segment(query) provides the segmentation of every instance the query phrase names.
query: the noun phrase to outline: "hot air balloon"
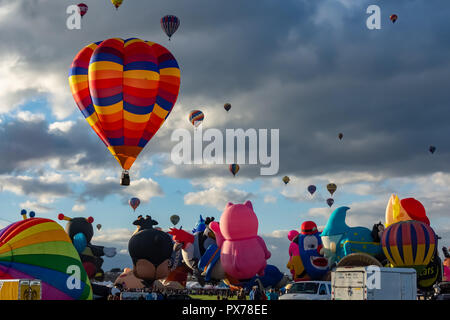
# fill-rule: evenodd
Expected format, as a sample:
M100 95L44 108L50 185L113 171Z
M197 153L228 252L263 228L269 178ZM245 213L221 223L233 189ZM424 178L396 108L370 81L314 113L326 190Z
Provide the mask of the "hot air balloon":
M316 186L314 185L309 185L308 188L307 188L310 194L313 195L316 190Z
M91 284L78 254L69 237L62 227L53 220L42 218L26 218L8 226L0 231L0 279L40 279L42 284L42 300L92 300ZM78 271L79 286L69 287L74 270Z
M230 164L229 166L229 170L233 175L234 177L237 174L240 168L238 164Z
M343 135L344 134L340 133L339 132L338 137L341 141L343 137Z
M334 200L332 198L328 198L326 201L329 207L330 207L334 204Z
M428 225L420 221L412 220L407 221L401 221L393 224L386 228L382 236L382 247L385 255L391 264L395 267L411 267L419 270L429 264L435 252L436 240L436 236L432 228Z
M123 1L124 0L111 0L112 4L115 6L116 10L122 5Z
M180 21L178 17L171 15L167 15L162 18L161 19L161 26L162 28L169 38L169 42L170 40L171 36L176 32L180 24Z
M114 38L88 45L77 54L72 63L69 75L69 82L73 96L79 108L87 121L119 163L123 169L121 185L129 185L129 170L139 154L148 142L156 133L170 114L178 96L180 84L180 70L174 57L167 49L158 44L134 38L125 40L118 38Z
M140 204L140 199L139 199L135 197L134 197L129 200L129 205L133 208L134 212L136 209Z
M231 108L231 104L229 103L225 103L224 105L224 109L228 112Z
M86 14L88 10L88 6L87 5L83 3L79 3L77 6L79 7L80 16L82 17Z
M436 151L436 147L434 146L430 146L429 148L429 152L432 154Z
M171 223L175 226L179 221L180 219L181 218L177 215L172 215L170 218Z
M398 18L399 17L395 14L394 14L390 16L390 21L391 19L392 23L395 23Z
M202 122L204 119L204 115L202 111L198 110L194 110L190 112L189 117L189 121L195 126L193 127L198 127Z
M97 224L96 226L97 230L100 230L102 226L101 224Z
M80 14L82 18L85 14L86 14L88 10L88 6L86 5L87 4L81 3L77 5L79 8Z
M290 178L288 176L284 176L282 179L282 180L285 184L285 185L289 183L290 182Z
M336 190L337 188L336 184L332 183L330 183L327 185L327 189L332 196L333 194Z

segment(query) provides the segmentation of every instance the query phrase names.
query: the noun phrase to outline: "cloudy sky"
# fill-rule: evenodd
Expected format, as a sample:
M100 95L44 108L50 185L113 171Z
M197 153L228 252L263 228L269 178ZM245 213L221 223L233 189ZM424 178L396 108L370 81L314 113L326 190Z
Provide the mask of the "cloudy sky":
M165 230L170 226L169 215L179 214L184 229L193 228L200 214L219 218L227 201L240 203L251 199L259 219L259 230L274 255L270 261L286 272L288 243L286 231L299 228L303 221L311 220L324 227L332 210L340 206L349 206L347 224L371 228L374 223L384 220L385 207L391 194L396 193L401 198L414 197L424 204L433 228L442 238L440 245L450 245L450 186L450 89L449 5L446 1L382 0L237 0L221 1L199 0L128 0L116 11L109 0L83 0L90 7L79 30L68 30L66 8L76 2L64 0L0 0L1 45L0 50L0 146L0 227L17 220L21 209L33 210L40 216L55 219L60 212L70 216L91 216L104 227L94 236L97 243L118 248L120 255L105 259L105 269L132 265L125 248L133 228L132 222L138 214L150 214ZM160 43L173 53L181 68L181 87L177 103L164 125L146 147L132 168L130 187L119 186L121 168L86 122L75 104L68 85L68 70L75 55L86 45L113 37L135 37ZM191 109L200 109L206 114L201 129L279 129L279 173L273 176L260 176L260 165L243 165L235 178L230 174L227 165L174 165L169 154L176 143L170 140L172 132L179 127L194 131L187 118ZM180 27L170 42L161 29L159 19L168 13L180 17ZM367 7L375 3L381 7L381 30L370 30L366 27ZM331 208L324 202L329 196L325 185L332 182L338 185ZM142 202L135 213L126 203L131 196L138 196ZM311 183L318 187L313 198L306 190ZM388 19L394 12L399 18L394 25ZM227 101L233 105L228 113L222 108ZM285 186L280 178L290 176L291 182ZM434 155L427 152L430 145L437 146ZM345 135L341 141L337 137L341 131Z

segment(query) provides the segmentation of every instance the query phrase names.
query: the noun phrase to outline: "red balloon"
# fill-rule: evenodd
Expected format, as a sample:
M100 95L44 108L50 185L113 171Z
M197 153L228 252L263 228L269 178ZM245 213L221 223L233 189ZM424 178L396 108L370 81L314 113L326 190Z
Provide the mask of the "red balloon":
M82 18L85 14L86 14L88 10L88 6L86 4L82 3L80 3L79 5L78 3L79 10L80 8L80 14Z

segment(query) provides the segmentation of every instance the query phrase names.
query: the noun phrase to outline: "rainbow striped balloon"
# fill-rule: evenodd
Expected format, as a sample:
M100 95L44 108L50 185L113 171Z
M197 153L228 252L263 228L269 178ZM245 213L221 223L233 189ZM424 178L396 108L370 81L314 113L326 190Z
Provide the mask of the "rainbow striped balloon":
M204 115L202 111L198 110L193 110L192 112L191 110L189 117L189 121L196 127L198 127L204 119Z
M78 254L69 237L62 227L53 220L41 218L29 218L12 224L0 231L0 279L40 279L42 284L42 300L92 300L92 294L91 285ZM73 270L79 269L80 288L67 287L71 282L70 276L76 276Z
M159 44L134 38L125 40L118 38L114 38L88 45L77 54L72 63L69 75L69 84L76 103L88 122L124 170L129 170L139 154L148 142L156 133L170 114L177 99L180 85L180 71L176 60L168 50Z
M391 264L395 267L422 267L429 264L435 252L436 240L436 236L432 228L426 224L419 221L410 220L408 221L403 221L392 224L383 232L382 241L382 246L384 253Z

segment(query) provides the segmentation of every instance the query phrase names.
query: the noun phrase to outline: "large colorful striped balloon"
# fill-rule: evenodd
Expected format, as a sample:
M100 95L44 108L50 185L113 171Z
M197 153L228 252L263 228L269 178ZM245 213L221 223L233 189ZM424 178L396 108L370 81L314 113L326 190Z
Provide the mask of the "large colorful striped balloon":
M196 127L197 127L201 124L204 119L204 115L202 111L198 110L194 110L190 112L189 117L189 121Z
M435 251L436 241L436 236L432 228L423 222L412 220L408 221L402 221L392 224L383 232L382 241L382 246L384 253L391 264L395 267L407 267L420 268L429 264Z
M92 300L92 291L90 282L78 254L69 237L62 227L53 220L41 218L29 218L12 224L0 231L0 279L40 279L42 283L42 300ZM76 287L76 283L72 281L71 275L75 276L78 270L80 287ZM75 287L68 287L72 282Z
M72 63L69 76L70 87L76 103L88 122L124 170L129 170L139 154L148 142L156 133L169 115L177 99L180 85L180 71L176 60L168 50L159 44L134 38L124 40L117 37L88 45L77 54Z

